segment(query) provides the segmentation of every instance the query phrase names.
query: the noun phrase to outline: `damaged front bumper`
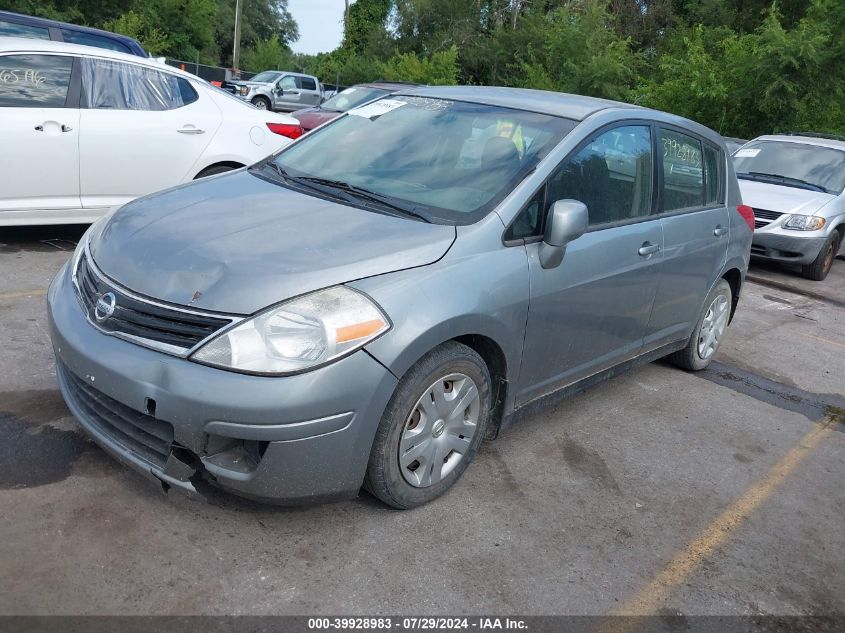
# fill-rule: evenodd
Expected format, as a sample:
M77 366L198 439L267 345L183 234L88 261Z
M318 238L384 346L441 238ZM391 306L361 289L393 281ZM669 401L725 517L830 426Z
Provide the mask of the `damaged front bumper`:
M270 502L289 503L355 497L362 483L373 438L381 416L397 382L395 377L363 350L330 365L303 374L283 377L250 376L208 367L103 334L88 322L73 292L66 267L56 276L48 294L48 311L60 389L69 408L93 439L116 458L167 489L175 488L194 495L198 482L206 480L236 494Z

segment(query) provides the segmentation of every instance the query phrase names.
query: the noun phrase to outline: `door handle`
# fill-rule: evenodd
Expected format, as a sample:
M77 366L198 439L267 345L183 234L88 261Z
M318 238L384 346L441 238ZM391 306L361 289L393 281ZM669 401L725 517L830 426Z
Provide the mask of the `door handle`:
M719 237L720 237L728 233L728 229L721 226L722 225L717 225L713 232L714 236Z
M656 244L652 244L647 241L638 249L638 253L640 256L647 257L659 251L660 250L660 246Z
M183 134L188 134L195 135L204 133L204 130L198 128L185 126L176 131Z
M72 131L73 127L62 124L60 128L62 132L68 132ZM43 125L38 125L34 127L35 132L36 131L43 132L44 130L44 125L42 124Z

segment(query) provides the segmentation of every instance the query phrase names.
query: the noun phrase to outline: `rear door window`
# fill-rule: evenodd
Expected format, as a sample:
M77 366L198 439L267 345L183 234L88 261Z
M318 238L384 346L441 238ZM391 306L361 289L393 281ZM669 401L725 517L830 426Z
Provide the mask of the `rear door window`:
M188 81L183 78L142 66L108 60L84 58L82 62L82 79L86 107L93 109L104 109L158 111L177 109L197 100L199 96Z
M316 83L313 79L305 77L301 77L301 85L302 89L312 91L316 91L317 89Z
M54 108L65 107L70 84L73 58L68 56L25 54L0 56L0 107Z
M70 43L90 46L127 53L131 52L127 46L111 38L89 33L65 29L61 29L62 35L65 42Z
M50 39L49 31L47 28L28 25L8 21L0 20L0 36L16 37L38 39Z
M667 212L702 207L705 202L705 189L701 142L697 138L671 130L660 129L660 144L662 148L663 158L662 211Z

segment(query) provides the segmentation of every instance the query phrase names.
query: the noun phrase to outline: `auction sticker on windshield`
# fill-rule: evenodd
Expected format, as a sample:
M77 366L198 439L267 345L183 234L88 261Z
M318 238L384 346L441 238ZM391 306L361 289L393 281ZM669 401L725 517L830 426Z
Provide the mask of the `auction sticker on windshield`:
M735 158L745 158L756 157L760 150L761 149L757 149L750 148L746 149L741 149L737 151L734 155Z
M380 116L407 104L405 101L389 99L377 101L349 111L350 115L360 116L372 120Z

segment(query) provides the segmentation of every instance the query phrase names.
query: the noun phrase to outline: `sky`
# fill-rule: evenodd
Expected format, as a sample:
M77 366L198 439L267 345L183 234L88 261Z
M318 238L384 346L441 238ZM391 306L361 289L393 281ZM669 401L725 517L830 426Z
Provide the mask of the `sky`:
M294 52L312 54L320 52L328 52L335 49L340 43L342 38L342 23L344 8L344 0L288 0L288 9L298 24L300 37L291 47Z

